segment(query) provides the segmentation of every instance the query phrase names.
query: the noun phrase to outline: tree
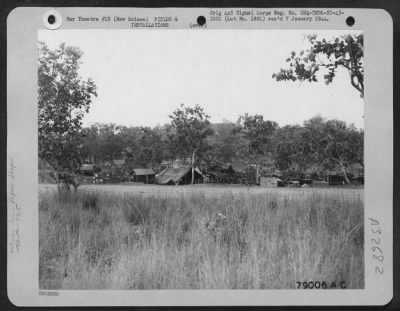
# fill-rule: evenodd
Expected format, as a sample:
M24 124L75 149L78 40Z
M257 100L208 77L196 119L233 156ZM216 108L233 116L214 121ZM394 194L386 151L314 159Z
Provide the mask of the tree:
M158 126L151 128L150 127L124 126L111 123L106 124L102 123L96 123L81 130L84 137L80 153L82 158L101 165L107 162L111 162L116 159L124 158L126 168L131 169L142 167L156 168L165 158L170 159L171 157L170 151L171 147L167 140L167 126Z
M131 169L137 168L139 164L138 163L138 154L140 153L141 147L139 140L141 136L141 128L133 126L128 127L124 126L118 126L118 133L116 134L118 138L120 154L119 157L125 158L125 165L129 172L133 170Z
M185 107L182 103L180 108L176 109L169 117L171 118L171 126L174 132L174 139L176 147L184 154L191 155L192 177L192 185L194 182L194 174L195 162L197 154L200 153L205 146L207 137L213 134L213 132L210 126L209 116L205 113L203 108L198 105L194 107Z
M241 153L248 161L252 162L256 165L257 183L259 178L259 173L261 165L267 160L267 157L273 150L272 144L273 140L273 136L279 125L273 121L264 120L262 115L256 115L252 116L246 113L246 114L240 117L235 131L242 134L247 141L247 143Z
M149 127L140 127L141 135L138 146L140 146L138 149L136 161L140 166L154 168L162 162L163 158L163 143L161 135L156 130Z
M44 43L40 43L38 59L38 79L39 137L39 157L49 163L55 171L54 177L60 189L70 189L70 184L77 190L78 184L75 172L80 168L80 147L83 138L81 130L83 116L89 112L92 96L97 96L95 83L91 79L83 80L78 73L81 58L83 54L77 47L68 46L63 43L56 50L50 50Z
M350 185L350 180L346 171L346 168L352 163L356 162L364 166L363 157L363 131L358 131L352 123L349 127L344 121L334 120L329 120L325 122L324 129L324 136L318 147L320 154L324 156L340 169L342 172L346 183Z
M246 142L245 138L235 132L235 124L226 120L225 122L221 123L210 124L213 130L213 135L208 138L208 149L203 153L202 158L209 168L220 169L227 163L229 163L236 159L240 157L239 150L242 150Z
M363 131L356 129L353 124L347 125L346 122L338 120L326 120L320 117L316 117L304 122L304 134L302 139L307 142L309 147L307 151L317 155L316 160L320 165L326 169L340 169L347 184L350 184L350 180L346 170L352 163L357 162L363 166Z
M304 122L303 126L287 126L280 128L276 133L275 138L275 153L274 151L275 162L280 169L288 174L302 175L307 170L313 170L314 173L320 173L324 170L334 170L339 169L343 175L346 183L351 183L346 169L353 163L358 163L364 167L363 156L363 143L364 139L363 131L356 129L353 124L347 125L344 121L334 120L326 120L319 116L316 116Z
M103 161L107 161L112 162L116 159L122 158L121 157L124 149L124 145L121 137L121 133L124 127L113 123L106 124L101 124L99 127L99 140L102 159Z
M326 84L330 84L333 80L336 74L337 68L345 68L348 72L350 76L350 83L359 93L362 98L364 94L364 71L363 66L364 62L363 53L363 34L356 35L344 35L327 41L326 39L319 40L316 35L307 36L311 46L305 51L296 52L292 51L290 56L286 60L289 64L289 69L280 69L279 73L275 73L271 76L278 81L285 81L289 80L294 81L298 80L302 81L317 82L318 80L317 74L321 67L325 68L323 75Z
M93 163L103 163L107 161L112 162L116 159L120 159L126 151L125 148L135 146L135 142L132 142L131 136L134 140L137 135L132 135L131 131L126 127L112 123L96 123L88 127L82 129L83 140L80 152L81 154L81 158L86 159Z
M100 157L101 150L99 142L99 124L95 123L89 127L82 128L82 134L83 138L82 142L82 146L80 150L81 159L83 159L92 163L96 163Z
M278 168L287 176L293 176L295 175L300 176L309 169L314 168L319 162L319 160L316 153L311 151L311 148L309 147L307 134L304 127L297 125L287 125L277 130L274 136L274 161Z

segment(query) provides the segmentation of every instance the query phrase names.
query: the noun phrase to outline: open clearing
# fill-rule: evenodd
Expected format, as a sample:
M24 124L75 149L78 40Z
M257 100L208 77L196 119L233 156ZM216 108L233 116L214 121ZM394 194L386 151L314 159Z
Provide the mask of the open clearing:
M266 188L255 186L231 185L209 184L183 185L178 186L156 185L139 184L84 184L79 187L79 191L90 191L116 193L123 193L147 195L165 195L172 196L189 195L195 193L200 193L206 196L210 196L221 195L222 193L241 194L250 194L248 195L271 193L277 194L285 196L289 195L305 195L317 192L323 194L336 193L342 193L347 196L355 196L363 200L364 189L360 187L347 188L337 187L314 188L316 187L302 188L292 187ZM52 184L40 184L40 192L56 190L56 186Z
M269 189L257 187L210 185L180 186L132 185L82 185L77 193L59 194L54 185L41 185L39 194L40 248L40 289L281 289L296 288L296 282L321 282L343 284L348 288L364 288L364 193L363 189L317 188L285 188Z

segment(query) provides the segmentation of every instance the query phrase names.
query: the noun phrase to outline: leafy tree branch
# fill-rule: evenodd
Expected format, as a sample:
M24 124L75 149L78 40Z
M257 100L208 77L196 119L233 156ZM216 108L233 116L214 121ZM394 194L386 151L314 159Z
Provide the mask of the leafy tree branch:
M364 59L363 34L353 35L348 34L330 40L322 39L318 39L316 35L311 35L307 37L310 44L310 48L299 52L292 51L290 56L285 60L289 65L287 69L282 69L271 76L278 81L300 81L317 82L319 78L318 73L322 67L324 69L322 74L326 84L331 84L336 75L338 68L343 68L348 71L351 85L359 92L362 98L364 95Z

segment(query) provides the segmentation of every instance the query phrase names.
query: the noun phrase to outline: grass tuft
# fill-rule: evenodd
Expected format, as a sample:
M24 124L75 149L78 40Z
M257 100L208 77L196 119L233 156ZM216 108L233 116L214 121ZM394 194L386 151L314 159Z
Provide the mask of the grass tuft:
M84 192L82 195L82 200L81 198L82 204L82 208L85 209L92 210L96 212L99 212L99 205L98 207L99 195L96 193L88 192Z

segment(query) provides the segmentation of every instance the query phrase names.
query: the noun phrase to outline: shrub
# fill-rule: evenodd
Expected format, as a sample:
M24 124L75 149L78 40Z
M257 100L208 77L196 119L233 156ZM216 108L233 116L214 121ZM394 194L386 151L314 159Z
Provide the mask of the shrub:
M98 204L99 200L99 194L96 192L84 192L82 195L81 202L82 200L82 208L85 209L92 210L96 212L99 212L99 208Z
M148 224L151 208L146 199L140 198L126 198L124 202L122 209L125 219L127 223L135 226Z

